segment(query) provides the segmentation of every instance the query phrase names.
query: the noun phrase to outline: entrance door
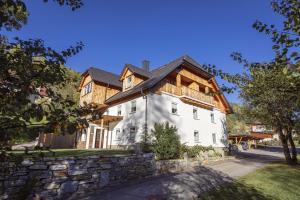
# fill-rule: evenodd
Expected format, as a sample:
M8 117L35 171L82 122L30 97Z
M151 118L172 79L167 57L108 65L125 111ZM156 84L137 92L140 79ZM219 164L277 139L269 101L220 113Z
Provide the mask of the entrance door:
M104 143L104 131L103 131L100 129L96 129L95 145L95 148L101 148L102 150Z

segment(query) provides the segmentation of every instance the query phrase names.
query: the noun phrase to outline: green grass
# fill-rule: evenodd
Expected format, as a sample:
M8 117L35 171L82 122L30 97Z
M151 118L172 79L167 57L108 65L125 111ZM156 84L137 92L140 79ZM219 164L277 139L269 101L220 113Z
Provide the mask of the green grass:
M300 165L296 166L289 166L285 164L273 164L265 167L247 175L239 179L233 183L226 185L217 190L209 192L200 198L206 200L220 200L218 199L229 200L235 199L244 200L296 200L300 200Z
M44 157L57 157L74 156L81 157L85 156L100 155L125 155L133 153L133 151L127 150L88 150L70 149L52 149L51 152L50 152L46 150L39 151L37 150L33 151L29 151L29 154L25 155L24 152L25 151L9 151L7 152L13 154L17 155L21 155L25 157L33 157L38 156L42 153Z

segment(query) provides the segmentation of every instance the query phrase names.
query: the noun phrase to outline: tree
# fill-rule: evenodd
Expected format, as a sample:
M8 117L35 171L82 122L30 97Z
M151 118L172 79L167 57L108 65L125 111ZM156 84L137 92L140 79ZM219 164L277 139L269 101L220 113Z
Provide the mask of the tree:
M43 40L39 39L35 39L23 40L19 38L15 38L11 41L4 35L0 33L0 97L0 141L1 147L7 146L12 137L17 133L36 126L44 130L63 132L72 132L78 123L84 122L78 117L81 111L74 107L74 103L73 99L61 93L61 88L65 87L69 80L67 76L68 71L64 65L67 58L76 54L82 49L83 45L81 42L67 49L60 52L45 46ZM5 0L0 2L0 30L12 31L21 29L27 23L28 11L24 0ZM67 5L74 11L83 5L81 0L52 0L62 6ZM47 88L47 95L41 95L40 88Z
M271 62L262 66L257 67L257 64L252 64L247 67L249 73L241 75L236 83L240 90L240 95L249 109L248 112L253 118L257 119L262 123L270 125L274 127L278 133L282 144L284 153L286 160L289 164L293 164L297 163L297 154L292 135L292 131L298 128L300 121L300 76L293 73L293 71L281 66L276 66L276 64ZM288 147L288 142L291 147L291 155Z
M274 59L266 63L253 63L249 62L239 53L233 53L232 58L243 65L245 71L241 74L230 74L218 69L213 65L208 65L204 66L207 70L217 76L235 85L232 87L222 86L222 90L229 93L238 89L245 104L250 108L249 113L251 117L271 126L275 127L280 136L281 142L283 146L284 153L287 163L292 164L297 163L296 151L291 132L298 129L299 125L300 107L299 103L300 99L300 78L300 68L298 63L300 59L299 53L300 39L300 0L272 0L271 5L274 11L283 17L283 28L281 29L272 24L268 25L258 20L252 25L256 30L265 34L270 37L273 43L272 47L275 52ZM289 151L288 144L291 146L291 152Z
M252 114L260 120L274 126L279 134L283 147L284 153L286 160L289 164L293 164L297 163L297 154L292 135L292 131L298 128L300 121L300 72L298 62L300 58L299 54L300 36L300 2L297 0L273 0L271 3L273 10L284 18L283 23L283 29L278 28L274 25L268 25L258 20L252 25L255 29L271 37L273 44L273 49L276 54L274 60L268 63L249 63L238 54L233 54L233 58L243 64L245 68L249 73L241 76L236 76L231 80L235 80L238 86L241 90L241 96L250 107ZM290 144L292 156L290 154L288 143Z
M179 135L177 134L177 130L175 126L171 126L167 123L163 124L155 123L154 128L151 132L152 139L152 149L158 158L162 160L169 159L179 158L180 154L180 147L181 147Z

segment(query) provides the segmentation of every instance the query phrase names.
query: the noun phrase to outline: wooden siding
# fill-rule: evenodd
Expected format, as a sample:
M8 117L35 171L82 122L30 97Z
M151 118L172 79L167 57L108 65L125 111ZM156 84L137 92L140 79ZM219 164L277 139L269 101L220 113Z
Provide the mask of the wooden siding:
M84 105L83 102L90 103L92 102L92 96L93 90L91 93L85 94L84 95L85 90L84 87L93 80L91 78L88 74L88 76L86 76L83 78L80 90L81 90L80 93L80 105L82 106ZM94 84L92 82L92 89L94 88Z
M122 79L120 80L123 80L123 91L124 91L128 90L132 88L140 83L146 79L142 77L133 73L129 70L126 70L124 74L122 75ZM131 87L126 87L126 78L129 76L133 77L132 78L132 83Z
M212 85L209 82L209 81L192 72L184 68L182 69L178 72L179 74L192 80L195 82L196 82L203 85L204 86L211 87L212 89Z
M92 103L99 104L104 104L105 100L109 98L119 92L120 92L120 90L113 86L109 86L109 85L103 83L95 82L91 80L91 76L87 76L83 82L80 95L80 105L81 105L85 104L82 102L86 102L88 104ZM88 93L89 94L84 94L84 88L87 84L91 82L92 81L92 87L92 92Z
M44 147L59 148L73 148L75 143L75 134L69 134L63 135L51 133L44 134L46 133L41 133L39 136L39 141L38 139L39 145L43 145Z
M191 72L185 69L181 69L177 74L173 74L168 76L163 80L161 82L154 90L159 93L163 91L169 93L174 94L178 96L184 96L204 102L212 105L216 108L220 110L221 112L226 113L227 111L227 107L225 103L220 94L216 94L213 96L207 94L210 92L217 92L218 88L213 84L213 81L206 80L198 75Z

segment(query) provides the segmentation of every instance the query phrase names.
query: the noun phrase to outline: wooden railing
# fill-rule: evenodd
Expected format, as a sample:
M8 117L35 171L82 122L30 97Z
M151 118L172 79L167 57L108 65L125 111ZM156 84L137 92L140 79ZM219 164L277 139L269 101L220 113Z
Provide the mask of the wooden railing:
M207 103L212 104L214 103L213 98L212 96L206 95L206 94L190 88L184 86L182 87L181 88L181 95L184 96L191 97L191 98L199 100Z
M206 94L190 88L184 86L180 87L178 87L172 84L166 82L162 84L161 85L159 90L162 91L180 96L190 97L191 98L205 102L210 104L214 104L214 101L212 96L206 95Z
M160 87L160 91L162 91L173 94L180 96L181 95L181 91L180 88L176 87L176 86L166 82L164 83L162 83Z

